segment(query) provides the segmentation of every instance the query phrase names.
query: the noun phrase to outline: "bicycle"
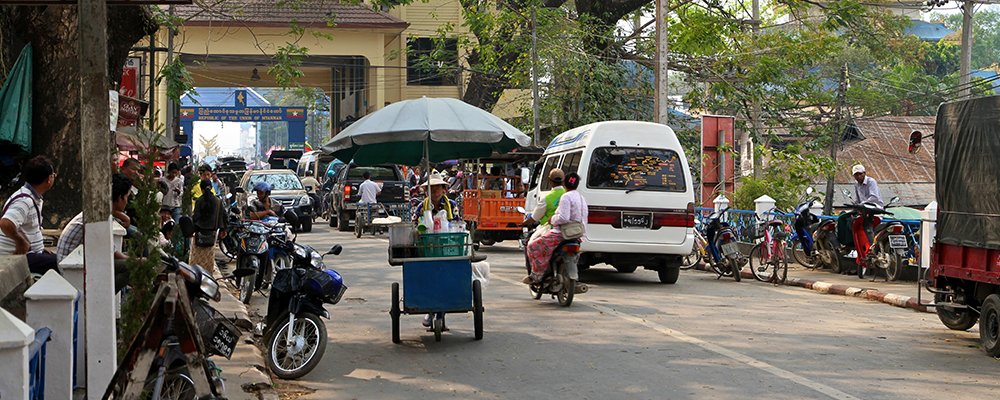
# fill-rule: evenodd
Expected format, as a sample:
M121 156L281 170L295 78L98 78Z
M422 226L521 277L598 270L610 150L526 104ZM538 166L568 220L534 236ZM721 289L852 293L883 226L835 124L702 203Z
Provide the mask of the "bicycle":
M789 236L789 226L782 221L776 218L779 210L773 208L764 214L771 215L770 219L761 219L755 215L755 219L761 221L762 225L757 226L761 230L761 236L755 237L764 239L750 250L750 262L751 270L755 278L762 282L769 282L777 284L783 284L787 278L788 261L786 251L786 241Z
M705 260L710 260L707 247L708 243L701 231L700 227L701 223L700 221L696 221L696 225L694 230L695 238L691 253L682 257L680 269L685 270L690 269Z

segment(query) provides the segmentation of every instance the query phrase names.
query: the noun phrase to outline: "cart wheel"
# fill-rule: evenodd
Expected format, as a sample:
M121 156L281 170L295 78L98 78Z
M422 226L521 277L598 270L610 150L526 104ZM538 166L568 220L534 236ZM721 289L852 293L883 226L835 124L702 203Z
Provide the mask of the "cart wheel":
M444 326L444 319L439 317L438 319L436 315L433 319L433 329L436 342L441 342L442 334Z
M392 323L392 342L397 344L401 342L399 333L400 325L400 317L401 313L400 309L399 282L393 282L391 286L392 294L392 300L390 312L390 315Z
M355 234L357 238L361 238L361 237L363 233L363 229L360 218L360 212L359 214L359 218L358 216L355 222Z
M473 308L475 340L481 340L483 337L483 316L482 293L481 282L477 280L473 282Z

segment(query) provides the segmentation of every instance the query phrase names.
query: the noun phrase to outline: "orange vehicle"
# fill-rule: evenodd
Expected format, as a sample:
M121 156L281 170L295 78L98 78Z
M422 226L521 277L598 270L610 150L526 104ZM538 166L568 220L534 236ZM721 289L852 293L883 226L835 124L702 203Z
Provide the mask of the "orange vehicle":
M473 234L473 242L490 245L507 240L516 240L520 238L522 230L519 224L524 220L524 216L516 208L525 206L525 189L522 183L525 176L531 176L525 168L523 174L517 175L504 174L505 167L519 162L523 165L528 165L526 157L539 156L540 154L526 153L507 155L495 160L480 160L481 165L491 165L488 175L481 172L486 168L477 168L481 173L469 173L463 176L462 201L463 218Z

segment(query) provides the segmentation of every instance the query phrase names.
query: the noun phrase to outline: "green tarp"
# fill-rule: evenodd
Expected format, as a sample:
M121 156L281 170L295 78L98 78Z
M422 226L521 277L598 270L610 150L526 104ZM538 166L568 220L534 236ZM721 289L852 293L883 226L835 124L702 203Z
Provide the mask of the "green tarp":
M32 144L32 49L30 44L23 49L0 90L0 144L14 144L26 153L30 153Z

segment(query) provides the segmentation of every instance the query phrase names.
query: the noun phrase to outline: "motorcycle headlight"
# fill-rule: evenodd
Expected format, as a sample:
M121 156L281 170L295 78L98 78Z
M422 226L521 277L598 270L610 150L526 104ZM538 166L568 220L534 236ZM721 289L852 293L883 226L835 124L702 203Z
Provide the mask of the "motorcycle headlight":
M297 257L305 259L305 258L309 258L308 250L303 246L301 245L296 244L294 247L294 252Z
M306 195L303 195L299 200L299 204L303 206L307 206L311 204L312 200L310 196Z
M201 280L200 287L201 291L209 298L213 299L215 301L220 301L221 295L217 281L212 277L203 275Z
M311 265L316 268L321 269L325 269L325 264L324 264L322 255L318 251L313 250L310 254L311 261Z

